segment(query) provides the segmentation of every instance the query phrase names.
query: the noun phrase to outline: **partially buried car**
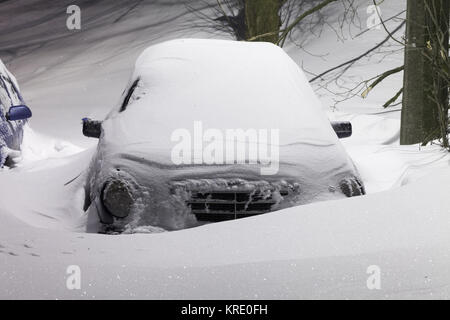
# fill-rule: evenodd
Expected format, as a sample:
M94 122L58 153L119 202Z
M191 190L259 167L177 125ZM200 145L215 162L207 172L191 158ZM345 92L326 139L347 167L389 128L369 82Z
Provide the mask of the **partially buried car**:
M83 119L83 131L85 135L99 138L98 148L89 169L85 210L99 217L102 228L122 232L135 232L146 227L174 230L195 226L204 221L219 221L251 216L313 202L361 195L365 193L363 184L355 167L336 135L346 136L351 129L350 124L334 124L334 130L301 69L280 47L267 43L253 43L217 40L183 39L165 42L148 48L138 59L130 82L118 104L102 122Z
M32 116L30 109L26 106L23 98L20 92L19 87L15 78L7 69L0 59L0 168L2 168L6 165L12 167L20 157L20 150L23 138L23 128L28 118Z

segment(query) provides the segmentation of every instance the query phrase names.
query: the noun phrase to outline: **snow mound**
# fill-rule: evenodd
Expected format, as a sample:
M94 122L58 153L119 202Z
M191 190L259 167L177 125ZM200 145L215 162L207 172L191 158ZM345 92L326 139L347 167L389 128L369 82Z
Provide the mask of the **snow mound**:
M85 150L69 142L57 138L49 137L43 134L36 132L29 126L24 126L24 137L22 145L22 154L23 162L18 166L24 166L37 161L67 157L78 153Z
M145 141L151 139L159 141L164 145L170 142L170 134L177 128L192 127L195 121L201 120L204 128L226 129L235 128L270 129L281 129L280 145L304 142L326 144L339 144L338 140L321 108L321 104L316 96L303 72L287 54L279 47L269 43L251 43L221 40L182 39L164 42L150 47L138 58L130 86L138 79L138 85L125 112L116 115L122 106L127 90L118 105L109 117L120 117L121 128L105 126L107 139L125 143L138 140Z

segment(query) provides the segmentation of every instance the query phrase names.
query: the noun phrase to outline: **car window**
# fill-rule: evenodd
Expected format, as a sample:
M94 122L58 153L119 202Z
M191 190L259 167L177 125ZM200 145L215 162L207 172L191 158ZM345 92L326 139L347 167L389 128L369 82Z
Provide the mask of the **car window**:
M130 101L131 98L133 94L139 83L140 79L138 79L134 81L132 85L128 91L128 92L125 98L119 111L120 112L122 112L126 110Z

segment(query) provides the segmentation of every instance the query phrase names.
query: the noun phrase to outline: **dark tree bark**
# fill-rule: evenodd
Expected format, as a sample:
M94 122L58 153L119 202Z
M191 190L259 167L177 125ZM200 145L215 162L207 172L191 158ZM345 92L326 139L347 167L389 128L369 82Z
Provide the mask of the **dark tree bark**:
M278 41L279 33L281 25L281 21L279 13L281 6L283 2L279 0L245 0L245 17L247 34L246 35L246 39L250 39L261 35L270 34L259 38L258 41L263 41L277 43Z
M406 34L407 40L405 52L404 90L400 141L402 145L421 143L426 143L433 139L446 137L446 128L442 121L447 122L448 104L448 78L439 70L448 64L449 18L450 0L407 0L407 21ZM442 119L445 113L445 120Z

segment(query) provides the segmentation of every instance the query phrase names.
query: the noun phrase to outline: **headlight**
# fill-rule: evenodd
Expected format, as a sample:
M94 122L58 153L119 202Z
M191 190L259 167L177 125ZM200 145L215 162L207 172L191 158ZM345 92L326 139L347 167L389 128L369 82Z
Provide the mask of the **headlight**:
M102 200L104 206L110 214L116 218L121 219L126 218L130 214L134 201L131 189L125 181L114 179L105 183L101 196Z

